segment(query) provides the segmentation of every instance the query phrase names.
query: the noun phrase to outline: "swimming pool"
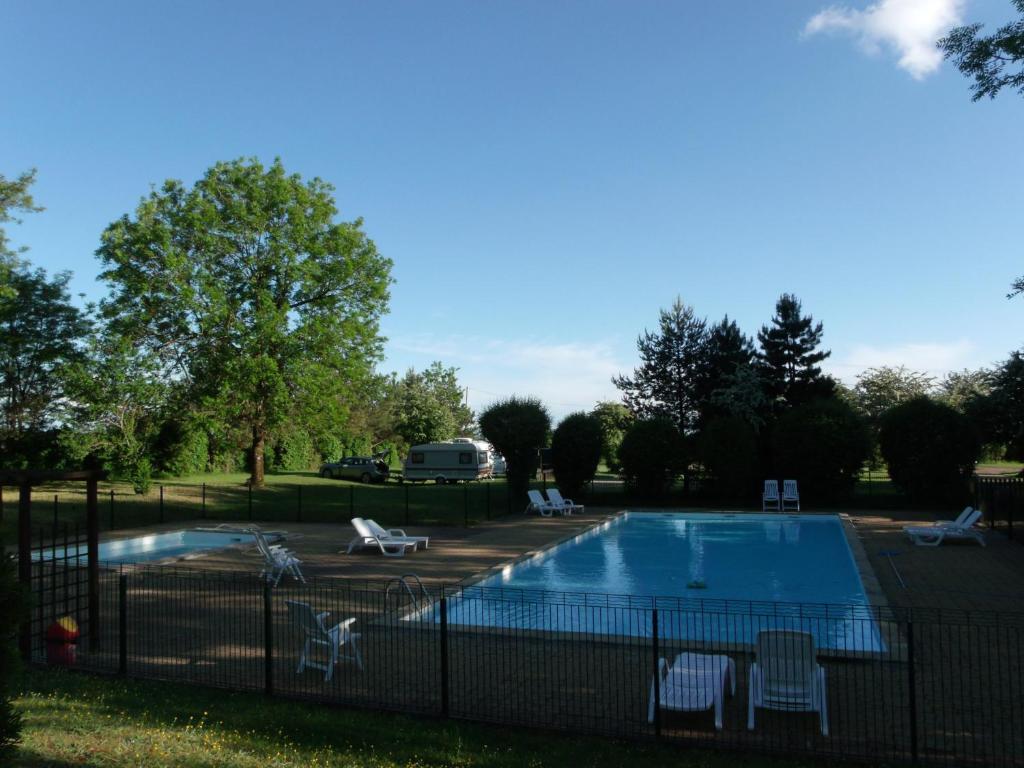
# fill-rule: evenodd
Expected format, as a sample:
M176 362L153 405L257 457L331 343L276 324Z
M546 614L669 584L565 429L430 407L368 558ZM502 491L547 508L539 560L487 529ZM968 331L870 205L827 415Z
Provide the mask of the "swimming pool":
M761 628L793 628L813 632L820 647L864 651L880 650L884 647L839 517L832 515L783 515L698 513L626 512L610 521L536 555L510 565L462 591L449 602L447 620L451 624L647 636L652 634L650 607L659 608L659 637L693 640L751 643Z
M195 554L243 544L255 544L254 535L243 531L224 531L180 530L170 532L106 541L99 544L99 562L106 564L123 564L158 560ZM83 547L69 547L66 555L63 547L47 548L33 551L33 560L72 559L78 558L84 564L88 550ZM275 541L280 537L274 534L264 534L270 542Z

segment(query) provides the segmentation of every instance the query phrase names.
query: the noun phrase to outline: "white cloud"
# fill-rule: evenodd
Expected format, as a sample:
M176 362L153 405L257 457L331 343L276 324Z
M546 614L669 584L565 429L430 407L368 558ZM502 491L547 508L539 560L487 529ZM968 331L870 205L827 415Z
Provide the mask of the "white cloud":
M611 382L612 376L631 371L633 366L618 360L612 340L588 343L578 342L553 343L539 339L496 339L488 337L462 336L441 337L433 334L418 335L391 339L387 346L387 365L400 371L411 365L419 369L436 360L459 368L459 381L469 388L469 405L477 411L496 400L513 395L539 397L549 409L555 422L570 412L591 409L598 400L619 400L620 394Z
M869 368L887 366L893 367L904 366L912 371L923 372L939 378L951 371L979 367L985 364L978 360L974 345L965 339L949 342L934 342L906 343L883 346L864 344L855 345L849 352L835 360L827 360L822 366L828 372L850 385L856 384L856 376Z
M804 35L835 32L843 32L853 36L866 53L875 55L884 50L891 50L899 56L898 65L916 79L920 80L939 69L943 55L936 47L937 40L953 27L960 24L964 0L879 0L863 10L837 6L831 6L819 12L808 21L804 29Z

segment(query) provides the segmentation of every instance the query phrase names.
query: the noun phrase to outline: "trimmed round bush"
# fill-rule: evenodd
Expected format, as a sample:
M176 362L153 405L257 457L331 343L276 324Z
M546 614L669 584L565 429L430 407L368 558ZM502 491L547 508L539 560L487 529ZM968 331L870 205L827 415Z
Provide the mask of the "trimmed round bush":
M671 484L674 478L685 466L685 454L683 438L669 419L656 418L634 422L626 432L619 447L619 459L624 477L642 496L653 497L663 494Z
M716 497L726 500L749 499L756 490L760 472L757 436L752 426L744 419L737 416L722 416L710 420L699 433L696 442L697 459L711 472L714 479L714 493Z
M535 398L520 398L514 396L493 404L484 410L477 419L482 435L506 459L506 475L512 497L522 499L524 503L530 480L535 476L539 465L539 449L545 446L550 430L550 416L540 400Z
M860 415L845 401L834 398L814 400L796 407L783 414L774 425L771 441L775 476L781 478L798 480L802 498L812 501L833 499L849 492L858 479L861 468L871 453L872 443L869 429Z
M894 407L882 415L879 439L881 454L888 467L890 478L915 501L940 502L958 506L966 499L968 484L981 449L979 438L971 422L951 407L927 397L919 397Z
M563 494L572 495L579 493L585 483L594 478L601 456L602 446L602 434L601 423L591 415L581 412L571 414L564 419L555 430L552 439L552 461L555 478Z

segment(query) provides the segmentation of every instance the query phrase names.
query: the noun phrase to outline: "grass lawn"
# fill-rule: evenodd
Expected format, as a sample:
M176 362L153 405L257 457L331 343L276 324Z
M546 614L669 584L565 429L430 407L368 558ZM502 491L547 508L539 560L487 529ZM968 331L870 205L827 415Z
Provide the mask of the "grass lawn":
M26 721L16 766L187 766L229 768L265 768L269 766L372 766L376 768L434 766L469 766L518 768L522 766L575 766L707 768L738 766L783 768L814 765L808 762L771 760L759 757L565 735L340 709L164 683L145 683L47 671L29 671L16 706Z

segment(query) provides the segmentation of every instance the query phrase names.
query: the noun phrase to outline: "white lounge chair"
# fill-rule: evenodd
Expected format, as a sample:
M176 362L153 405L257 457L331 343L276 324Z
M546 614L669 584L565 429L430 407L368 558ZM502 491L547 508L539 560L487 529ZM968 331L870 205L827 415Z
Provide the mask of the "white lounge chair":
M357 549L364 548L379 549L382 554L389 557L403 557L407 551L416 549L417 545L415 541L393 539L383 539L373 532L364 519L360 518L354 518L350 521L358 534L349 542L346 553L350 554Z
M293 553L281 546L269 544L262 532L258 530L251 530L257 548L264 558L264 566L260 575L277 586L285 573L290 575L301 583L305 583L305 579L299 567L302 561L297 558Z
M982 546L987 546L981 531L973 527L980 520L983 514L981 510L972 510L966 517L962 514L956 521L945 523L941 522L931 526L913 527L908 527L903 530L915 544L921 546L938 546L947 540L974 540Z
M372 533L385 543L390 542L412 542L418 550L421 544L423 549L429 549L429 537L425 536L408 536L403 529L385 529L371 519L365 519L365 523Z
M557 488L552 488L547 491L547 496L550 503L554 505L566 508L566 514L570 514L574 512L584 513L584 505L575 503L572 499L564 499Z
M670 667L665 659L659 659L658 683L660 687L659 705L662 711L703 711L713 707L716 729L723 729L723 705L728 684L730 694L735 696L736 678L735 663L730 657L723 655L692 653L683 653L678 656ZM653 722L655 714L655 688L652 680L649 696L648 722Z
M800 511L800 502L798 489L796 480L789 479L783 481L782 508L783 511Z
M762 498L762 512L772 510L777 511L781 511L781 503L778 484L778 480L765 480Z
M762 630L756 637L756 660L751 666L749 680L748 709L748 729L753 729L755 724L755 708L761 708L795 712L818 712L821 734L828 736L827 694L825 670L817 663L814 637L810 633L790 630Z
M356 622L356 618L350 618L329 629L323 624L330 612L315 613L310 605L302 602L287 600L286 603L292 624L304 634L303 645L296 673L302 673L308 667L324 671L324 681L331 681L336 664L343 660L353 660L359 670L364 668L358 645L360 634L351 631L352 625ZM327 663L318 663L312 659L315 646L326 649ZM346 647L352 650L346 655L341 655L341 649Z
M536 510L543 516L550 517L556 512L565 514L571 512L571 508L564 504L558 505L544 499L539 490L528 490L529 503L526 508L525 512Z
M910 531L933 530L939 527L954 525L960 526L963 525L974 510L971 506L966 506L962 512L958 515L956 519L951 521L947 520L940 520L928 525L922 525L904 526L903 531Z

